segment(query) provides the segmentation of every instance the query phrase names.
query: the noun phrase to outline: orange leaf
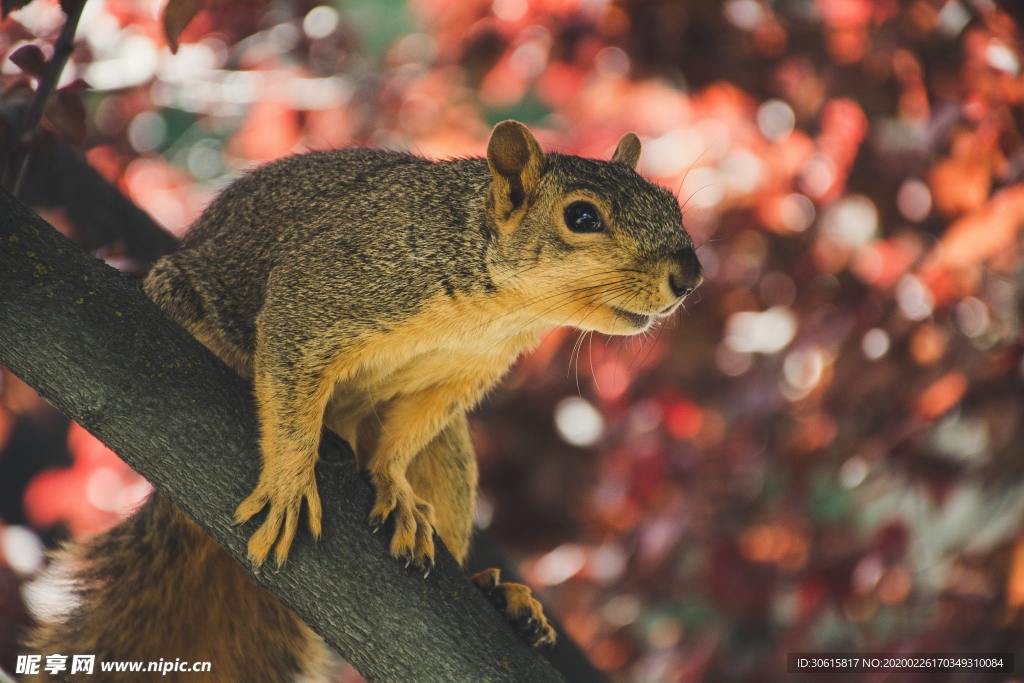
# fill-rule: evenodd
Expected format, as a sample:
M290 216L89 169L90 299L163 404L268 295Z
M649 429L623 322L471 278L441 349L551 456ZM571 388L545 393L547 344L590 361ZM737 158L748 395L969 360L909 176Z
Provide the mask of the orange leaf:
M929 284L948 273L968 269L1015 247L1018 232L1024 225L1024 186L1013 186L1005 189L994 195L991 201L958 220L949 228L924 262L921 271L922 278Z
M1024 539L1020 539L1015 544L1011 566L1007 579L1006 597L1008 606L1012 608L1018 608L1024 606Z
M230 142L231 153L256 161L269 161L291 153L302 138L302 131L297 112L283 104L268 99L259 102L252 106L242 127Z
M933 419L943 414L957 404L963 396L967 388L967 380L965 375L957 370L944 375L927 387L918 398L917 410L920 415L929 419Z
M983 206L988 196L991 183L991 175L986 165L980 162L967 160L947 159L937 164L932 170L930 176L930 184L935 202L940 211L948 215L972 210Z

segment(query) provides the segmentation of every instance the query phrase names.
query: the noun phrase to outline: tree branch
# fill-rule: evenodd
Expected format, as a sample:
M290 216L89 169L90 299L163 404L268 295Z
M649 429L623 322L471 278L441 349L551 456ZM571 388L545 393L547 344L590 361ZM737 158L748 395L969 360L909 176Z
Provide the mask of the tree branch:
M246 530L231 526L233 505L251 490L257 479L257 424L249 386L155 307L142 293L138 282L88 256L5 191L0 193L0 361L57 407L110 446L204 528L244 567ZM284 571L264 570L254 576L371 681L558 681L563 679L542 657L529 649L469 581L447 551L439 546L437 570L425 580L389 557L386 538L368 533L366 519L372 503L372 491L335 440L325 440L317 472L321 496L326 502L322 540L315 548L308 534L299 534Z
M44 131L39 131L20 196L21 200L30 206L63 209L74 226L77 239L86 250L118 244L131 259L148 264L174 249L177 243L175 237L165 230L92 167L81 152ZM16 126L28 104L23 102L5 102L0 105L0 118L9 125ZM0 166L6 167L15 162L16 151L9 145L0 145Z

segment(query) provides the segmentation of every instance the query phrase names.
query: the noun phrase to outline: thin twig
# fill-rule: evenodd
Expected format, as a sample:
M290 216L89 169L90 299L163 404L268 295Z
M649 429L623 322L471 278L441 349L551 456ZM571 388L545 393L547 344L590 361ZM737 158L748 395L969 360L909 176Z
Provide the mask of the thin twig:
M28 110L18 138L23 147L19 168L11 192L17 197L23 183L33 152L32 147L38 127L50 99L55 91L61 75L74 47L74 37L86 0L80 0L71 4L66 21L54 46L54 51ZM3 186L9 187L10 165L4 171Z

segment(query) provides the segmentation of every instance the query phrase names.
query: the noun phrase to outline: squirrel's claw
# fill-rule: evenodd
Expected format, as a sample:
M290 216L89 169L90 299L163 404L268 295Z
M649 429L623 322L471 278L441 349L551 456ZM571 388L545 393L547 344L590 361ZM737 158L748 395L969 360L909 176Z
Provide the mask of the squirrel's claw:
M413 492L407 481L386 477L382 475L372 475L371 480L376 492L376 501L369 518L372 533L376 533L389 519L393 523L394 529L390 546L391 556L403 562L406 568L414 566L428 574L433 565L435 548L434 544L433 509L431 505L419 499Z
M264 563L272 548L278 568L284 565L297 532L298 523L303 500L307 504L310 531L315 539L320 537L322 509L312 469L307 478L287 479L292 485L285 487L273 487L266 485L264 481L283 481L279 478L261 480L254 491L237 506L234 515L235 525L245 523L269 505L269 511L266 518L260 526L250 537L247 547L247 555L254 566L258 567Z
M542 605L533 597L530 589L523 584L512 582L501 582L500 571L495 567L476 573L471 579L497 609L503 613L508 621L512 624L524 639L534 647L546 646L554 644L557 634L544 615Z

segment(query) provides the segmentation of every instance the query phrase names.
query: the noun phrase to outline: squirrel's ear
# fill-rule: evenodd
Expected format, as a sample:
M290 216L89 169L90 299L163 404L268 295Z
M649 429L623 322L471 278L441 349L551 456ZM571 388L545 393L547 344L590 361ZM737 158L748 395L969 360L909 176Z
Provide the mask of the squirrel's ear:
M615 163L620 163L626 165L635 170L641 153L641 144L637 135L631 132L622 136L617 145L612 157L611 161Z
M506 218L525 204L534 193L544 168L545 158L540 146L524 124L512 120L506 120L496 125L491 134L487 149L487 159L492 178L492 194L496 211L499 216Z

